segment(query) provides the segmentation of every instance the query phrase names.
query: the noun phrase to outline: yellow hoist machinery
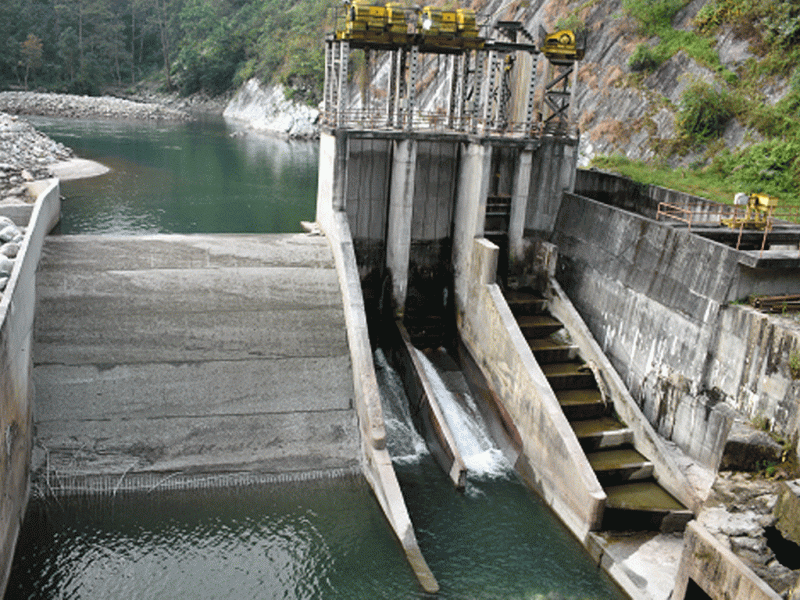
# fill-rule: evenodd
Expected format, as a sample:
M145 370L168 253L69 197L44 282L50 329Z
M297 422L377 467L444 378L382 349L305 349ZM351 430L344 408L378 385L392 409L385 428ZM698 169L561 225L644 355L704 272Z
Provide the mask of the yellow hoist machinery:
M585 45L582 39L580 41L572 30L561 30L551 34L547 34L543 29L540 29L540 50L551 62L560 61L567 61L572 62L583 59L585 52Z
M778 198L764 194L754 193L748 196L746 211L744 217L736 215L731 218L722 220L723 224L735 229L750 229L763 230L767 228L769 224L769 219L773 214L778 204Z
M335 36L338 40L379 44L437 43L463 45L459 40L468 39L473 47L477 47L478 29L475 12L470 9L445 10L431 6L420 8L407 8L398 2L389 2L385 4L374 3L369 0L346 0L344 17L339 19Z

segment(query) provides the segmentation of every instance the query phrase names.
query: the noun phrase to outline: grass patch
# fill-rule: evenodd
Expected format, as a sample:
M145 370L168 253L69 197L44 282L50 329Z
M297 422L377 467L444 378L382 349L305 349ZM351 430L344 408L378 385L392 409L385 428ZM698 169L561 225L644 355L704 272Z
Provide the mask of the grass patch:
M710 200L732 205L734 194L739 190L730 184L727 179L718 174L697 169L681 168L674 169L668 166L649 163L642 161L634 161L620 155L598 156L592 161L592 165L598 168L618 174L643 184L659 186L687 193Z

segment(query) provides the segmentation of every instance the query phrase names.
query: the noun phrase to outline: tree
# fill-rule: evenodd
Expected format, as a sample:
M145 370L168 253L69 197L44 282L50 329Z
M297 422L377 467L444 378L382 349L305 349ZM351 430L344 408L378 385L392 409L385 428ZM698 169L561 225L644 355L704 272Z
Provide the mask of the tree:
M38 37L29 32L27 39L21 45L21 55L25 66L24 85L26 92L28 89L28 77L31 69L35 69L41 66L41 61L43 49L42 41Z

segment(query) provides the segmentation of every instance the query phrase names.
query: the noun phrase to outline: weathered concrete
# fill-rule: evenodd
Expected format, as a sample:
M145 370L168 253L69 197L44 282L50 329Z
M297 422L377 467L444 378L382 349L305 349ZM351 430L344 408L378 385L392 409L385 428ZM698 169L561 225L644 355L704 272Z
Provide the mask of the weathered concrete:
M795 481L782 482L779 494L778 503L775 510L776 524L777 528L781 531L783 537L800 545L800 480L793 480Z
M565 194L552 239L559 249L558 279L647 417L661 435L676 442L691 455L705 464L716 465L719 461L730 425L730 417L725 406L714 402L703 377L708 348L713 342L716 331L714 323L722 306L732 298L731 273L737 269L736 252L729 248L618 209L571 194ZM709 264L720 265L714 269L708 269Z
M517 468L579 540L585 544L589 531L600 528L606 497L555 396L521 332L495 280L498 247L484 239L474 241L470 263L471 271L464 278L465 294L457 297L457 321L462 340L492 388L498 394L522 438L523 450L517 464Z
M609 360L602 351L569 299L555 280L551 280L547 293L549 301L548 306L551 314L563 323L569 333L571 342L577 346L584 361L598 365L617 415L633 433L633 446L654 464L654 476L660 485L694 513L700 508L701 500L665 447L663 439L657 434L637 405Z
M361 433L361 455L362 469L375 494L386 517L393 529L423 589L431 593L438 591L439 587L419 548L411 521L386 446L386 433L368 331L365 307L354 246L349 227L345 201L346 185L346 137L341 131L334 135L321 133L316 222L326 234L335 261L343 303L348 343L351 357L356 409Z
M234 472L265 474L351 471L358 468L358 438L350 363L339 284L329 246L323 237L303 235L164 235L139 237L60 236L47 239L39 270L33 377L36 385L37 471L48 487L93 485L88 480L119 480L118 487L136 486L139 474L177 475Z
M726 547L699 524L693 521L688 525L684 538L684 547L677 579L672 599L677 600L691 599L698 596L690 594L693 588L698 587L712 598L724 598L730 600L777 600L781 597L759 578L737 557Z
M0 447L0 559L0 596L4 593L19 531L24 516L28 498L31 449L33 442L33 422L32 418L34 390L31 379L34 310L36 303L36 270L45 236L58 221L60 214L60 201L58 180L51 180L40 184L34 209L27 222L18 224L27 226L24 241L15 261L15 267L0 301L0 395L0 426L4 435Z
M798 432L800 389L792 375L790 363L800 347L800 328L793 322L775 315L765 315L733 302L750 294L797 291L796 271L750 252L741 251L612 206L566 193L552 237L560 250L559 280L653 425L664 436L675 441L691 455L710 467L718 464L728 436L733 409L750 419L767 419L775 431L789 438Z

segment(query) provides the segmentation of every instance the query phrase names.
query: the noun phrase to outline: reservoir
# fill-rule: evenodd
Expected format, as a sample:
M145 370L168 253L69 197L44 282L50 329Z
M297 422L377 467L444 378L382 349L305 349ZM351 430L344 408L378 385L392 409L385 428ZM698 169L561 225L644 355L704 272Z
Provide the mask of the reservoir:
M356 476L338 479L285 482L248 487L186 491L145 490L139 493L36 498L30 502L6 598L124 599L131 598L303 598L426 598L366 483ZM35 124L52 137L76 149L81 157L97 159L113 168L111 173L91 180L65 183L61 234L86 233L103 234L281 232L300 231L299 220L314 220L317 151L315 143L294 143L240 134L219 121L184 124L146 124L36 120ZM408 407L395 375L376 352L376 361L394 462L423 554L440 584L442 599L611 600L621 596L542 502L520 483L511 469L497 464L470 474L465 492L456 492L420 442L403 407Z

